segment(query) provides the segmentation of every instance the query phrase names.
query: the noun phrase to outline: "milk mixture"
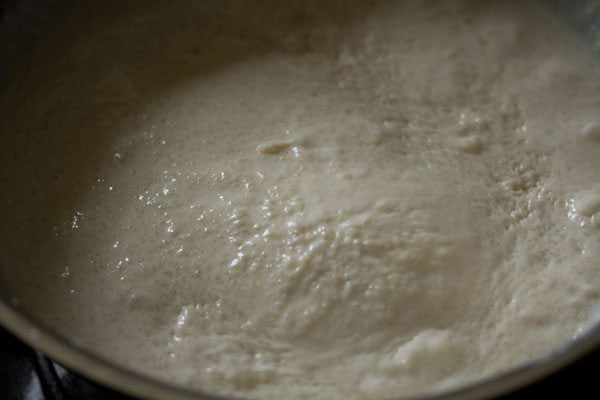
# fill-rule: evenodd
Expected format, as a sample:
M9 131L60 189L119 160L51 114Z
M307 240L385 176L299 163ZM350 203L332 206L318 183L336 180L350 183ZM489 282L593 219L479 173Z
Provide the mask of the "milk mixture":
M5 272L23 305L52 327L103 356L166 381L219 394L268 399L382 399L446 390L506 370L580 335L598 315L600 295L600 76L590 54L544 6L533 2L501 1L98 1L81 7L34 51L0 102L1 252L10 269Z

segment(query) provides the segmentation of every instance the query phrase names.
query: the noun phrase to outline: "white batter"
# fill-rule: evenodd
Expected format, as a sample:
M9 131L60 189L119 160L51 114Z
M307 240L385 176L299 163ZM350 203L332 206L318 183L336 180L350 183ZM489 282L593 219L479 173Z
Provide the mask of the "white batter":
M221 394L274 399L348 399L397 397L447 389L507 369L550 350L584 331L600 302L600 80L589 55L543 7L532 2L500 1L305 2L175 1L96 2L82 9L38 48L0 103L0 129L3 133L0 164L2 252L12 269L7 273L23 304L55 328L103 355L168 381Z

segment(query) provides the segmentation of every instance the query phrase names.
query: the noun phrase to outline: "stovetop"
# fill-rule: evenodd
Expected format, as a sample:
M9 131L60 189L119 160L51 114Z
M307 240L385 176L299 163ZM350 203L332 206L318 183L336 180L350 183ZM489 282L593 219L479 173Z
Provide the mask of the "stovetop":
M28 347L6 331L0 328L0 400L134 400L95 384L67 370L51 360ZM497 400L515 400L556 398L556 395L569 391L569 398L584 399L600 399L600 386L597 381L600 364L600 348L596 351L563 370L540 382Z
M93 383L70 372L56 363L27 346L0 327L0 400L133 400L125 396L118 394Z

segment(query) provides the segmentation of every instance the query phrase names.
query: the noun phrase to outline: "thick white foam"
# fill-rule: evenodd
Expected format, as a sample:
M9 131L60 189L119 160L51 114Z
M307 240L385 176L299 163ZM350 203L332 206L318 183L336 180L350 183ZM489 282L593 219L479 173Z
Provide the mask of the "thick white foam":
M224 394L265 398L379 398L442 390L504 370L551 349L581 332L599 306L599 143L596 139L600 81L584 51L554 18L532 3L451 1L429 2L292 2L258 9L246 3L183 2L167 7L163 1L122 3L103 2L82 10L33 55L10 92L2 98L1 130L10 134L1 150L2 224L3 250L16 268L7 272L22 302L51 325L107 357L172 382Z

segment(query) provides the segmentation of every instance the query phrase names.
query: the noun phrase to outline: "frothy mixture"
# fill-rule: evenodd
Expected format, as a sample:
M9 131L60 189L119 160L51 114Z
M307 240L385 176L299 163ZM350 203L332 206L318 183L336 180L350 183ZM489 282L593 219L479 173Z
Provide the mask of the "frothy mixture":
M600 78L591 56L545 7L533 2L499 1L287 1L231 1L98 1L82 8L36 49L0 102L1 245L8 277L24 306L55 328L108 358L171 382L220 394L273 399L352 399L397 397L447 389L505 370L552 349L581 333L594 317L600 303Z

